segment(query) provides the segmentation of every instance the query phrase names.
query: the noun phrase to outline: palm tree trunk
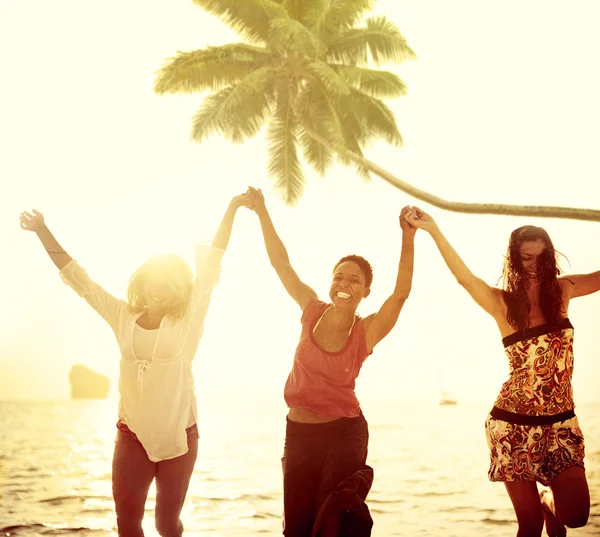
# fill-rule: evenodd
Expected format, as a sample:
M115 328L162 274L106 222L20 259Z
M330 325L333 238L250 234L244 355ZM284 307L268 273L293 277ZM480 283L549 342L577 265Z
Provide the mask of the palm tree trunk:
M546 217L592 221L600 221L600 210L580 208L575 208L552 206L541 206L483 203L470 203L449 201L422 190L398 178L371 161L346 149L345 154L349 159L365 168L398 189L415 198L442 209L457 212L479 214L492 214L533 217ZM305 125L303 127L309 136L326 147L334 153L338 153L335 147L325 138Z

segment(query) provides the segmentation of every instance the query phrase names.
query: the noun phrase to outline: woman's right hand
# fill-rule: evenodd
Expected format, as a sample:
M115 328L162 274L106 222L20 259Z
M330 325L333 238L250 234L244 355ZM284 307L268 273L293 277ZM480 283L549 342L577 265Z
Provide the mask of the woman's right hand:
M38 211L33 208L33 214L25 211L21 213L20 218L20 227L25 230L31 231L37 233L45 227L44 216Z
M258 215L261 211L265 211L266 209L264 196L261 189L257 189L249 186L248 190L253 200L253 209Z
M249 208L249 209L253 210L254 204L254 200L251 194L249 188L244 194L238 195L233 197L232 202L236 208L243 207Z
M415 206L411 206L408 210L405 215L405 219L413 226L419 229L422 229L427 232L430 233L434 232L438 227L434 219L427 213L421 209Z

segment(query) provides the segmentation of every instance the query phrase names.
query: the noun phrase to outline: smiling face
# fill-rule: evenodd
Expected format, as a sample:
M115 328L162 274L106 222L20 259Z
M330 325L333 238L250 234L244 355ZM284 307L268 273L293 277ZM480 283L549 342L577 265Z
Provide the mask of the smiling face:
M562 290L558 277L561 273L557 258L557 252L547 231L537 226L525 225L514 230L510 235L508 249L503 268L503 287L507 309L506 319L515 330L524 330L530 326L530 300L536 299L546 322L553 322L561 318L564 314L562 303ZM537 297L532 297L528 291L533 289Z
M534 278L537 276L539 269L539 259L541 255L546 249L546 245L543 239L539 238L535 240L529 240L522 242L519 248L519 253L522 266L525 272L529 278Z
M517 292L521 284L518 282L534 279L547 282L554 281L561 272L557 262L556 250L547 232L542 228L536 226L526 225L514 230L511 234L503 271L504 289L509 292Z
M149 278L145 283L143 291L143 300L149 313L152 314L167 311L172 308L177 299L177 293L171 284L162 279Z
M186 262L177 255L168 254L150 258L132 276L128 289L128 300L132 310L138 312L147 311L151 316L163 314L181 318L185 314L191 294L193 282L193 275Z
M366 287L366 280L364 272L357 263L350 261L344 261L335 268L329 294L331 300L334 305L355 310L362 299L368 296L370 289Z

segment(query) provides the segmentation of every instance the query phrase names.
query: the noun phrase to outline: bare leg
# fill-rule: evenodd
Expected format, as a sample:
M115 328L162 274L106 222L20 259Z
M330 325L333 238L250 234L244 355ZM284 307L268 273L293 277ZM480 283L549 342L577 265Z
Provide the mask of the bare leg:
M157 462L156 487L157 492L155 521L158 533L163 537L180 537L183 533L183 525L180 516L197 456L198 446L198 438L188 434L188 453L173 459Z
M555 514L554 498L550 489L545 489L540 492L540 498L542 505L545 523L546 532L549 537L566 537L567 534L565 526Z
M590 509L590 500L589 491L584 469L580 467L572 467L560 472L550 486L550 490L542 491L541 498L544 508L544 513L547 534L551 537L561 537L567 534L565 526L572 528L582 527L587 523Z
M149 488L155 476L156 465L148 459L147 455L140 442L130 434L118 431L114 452L112 468L112 486L117 518L118 532L120 537L143 537L142 521L144 516L146 500Z
M517 537L541 537L544 524L544 517L536 483L533 481L513 481L504 483L516 513L518 524L518 528Z

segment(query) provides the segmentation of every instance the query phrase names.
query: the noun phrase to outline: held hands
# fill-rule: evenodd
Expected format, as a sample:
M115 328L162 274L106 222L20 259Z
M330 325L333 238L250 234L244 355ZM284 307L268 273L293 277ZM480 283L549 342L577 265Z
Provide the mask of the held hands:
M413 206L407 208L404 218L409 224L415 228L424 230L431 234L433 232L438 229L437 224L431 216L418 207Z
M25 211L20 214L20 227L25 230L31 231L36 233L42 230L45 226L43 214L33 208L33 214Z
M254 201L249 189L243 194L235 196L232 200L232 204L237 208L244 207L254 210Z
M265 201L264 196L261 189L257 189L253 187L249 187L248 190L253 201L253 205L251 209L258 214L262 212L266 211Z
M407 214L411 208L410 206L406 206L402 208L399 218L399 223L404 235L414 236L418 228L412 224L406 217Z
M265 209L265 202L264 197L260 189L256 189L252 187L248 187L248 190L244 194L236 196L232 199L232 203L234 204L236 208L245 207L257 213Z

